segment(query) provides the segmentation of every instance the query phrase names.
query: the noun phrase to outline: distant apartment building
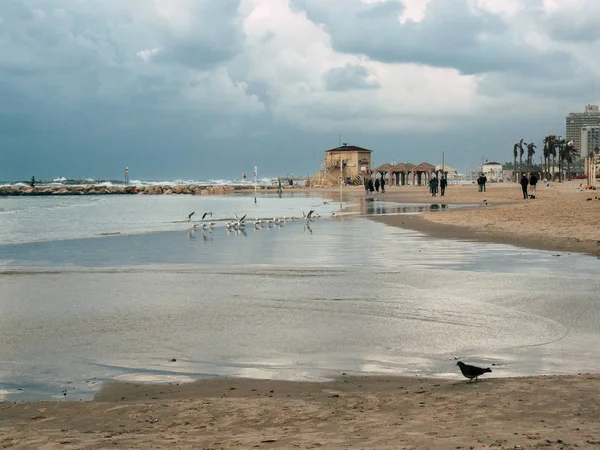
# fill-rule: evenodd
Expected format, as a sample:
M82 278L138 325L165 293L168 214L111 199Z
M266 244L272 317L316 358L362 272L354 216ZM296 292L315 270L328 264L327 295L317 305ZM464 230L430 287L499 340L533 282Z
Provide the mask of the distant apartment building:
M598 105L586 105L584 112L580 113L569 113L566 117L566 141L573 141L576 148L582 152L582 157L585 150L582 146L582 129L587 126L596 126L600 125L600 113Z
M582 158L587 158L596 149L600 147L600 125L590 125L582 127L581 132L581 145L580 149Z

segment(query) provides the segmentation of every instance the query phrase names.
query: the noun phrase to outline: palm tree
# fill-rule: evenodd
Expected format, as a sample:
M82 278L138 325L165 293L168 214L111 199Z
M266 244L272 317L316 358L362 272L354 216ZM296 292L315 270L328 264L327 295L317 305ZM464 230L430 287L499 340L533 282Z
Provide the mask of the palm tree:
M518 145L519 149L519 167L520 175L521 177L523 173L522 166L522 159L524 154L523 143L524 139L523 138L519 141Z
M551 179L554 180L555 176L556 167L557 147L556 136L551 136L551 142L550 153L552 157L552 168L553 172L551 175Z
M547 173L548 175L548 168L547 170L549 155L549 136L548 136L544 138L543 156L544 160L544 177L548 179Z
M553 174L550 173L550 169L551 157L555 158L554 159L552 164L554 168L554 166L556 155L556 139L557 139L555 135L549 135L544 138L544 142L545 146L544 154L546 158L547 172L548 179L553 179Z
M574 141L569 141L566 145L564 151L565 159L567 163L567 174L569 181L571 178L571 165L575 159L579 156L580 152L574 145Z
M516 161L518 154L518 143L515 143L513 149L513 169L514 181L517 182L517 176Z
M565 141L566 140L561 137L559 137L557 141L558 153L559 165L558 170L559 168L558 179L559 177L559 182L562 182L563 168L564 162L566 157L565 154Z
M528 144L527 145L527 168L528 174L530 171L531 173L533 156L535 155L535 148L537 148L535 144L534 143L530 143Z

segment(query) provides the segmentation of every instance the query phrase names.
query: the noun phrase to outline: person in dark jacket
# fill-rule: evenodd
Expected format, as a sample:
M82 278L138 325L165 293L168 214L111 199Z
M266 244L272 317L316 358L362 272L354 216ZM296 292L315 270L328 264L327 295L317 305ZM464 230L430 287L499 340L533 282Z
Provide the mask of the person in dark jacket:
M440 181L440 184L441 196L444 196L445 194L445 190L447 186L447 181L445 177L442 177Z
M380 184L381 188L381 192L384 193L385 193L385 180L383 176L381 178Z
M433 177L430 181L430 190L433 197L434 197L437 195L438 187L438 181L437 177Z
M369 191L372 195L374 192L374 184L372 179L370 179L368 183Z
M529 185L531 186L530 191L530 195L532 199L535 199L536 197L536 187L538 180L535 174L533 173L531 173L529 180Z
M527 188L529 183L529 181L526 175L524 173L520 181L520 182L522 189L523 194L523 198L526 199L528 198Z
M380 182L379 178L376 178L375 181L374 185L375 189L376 192L379 193L380 183Z

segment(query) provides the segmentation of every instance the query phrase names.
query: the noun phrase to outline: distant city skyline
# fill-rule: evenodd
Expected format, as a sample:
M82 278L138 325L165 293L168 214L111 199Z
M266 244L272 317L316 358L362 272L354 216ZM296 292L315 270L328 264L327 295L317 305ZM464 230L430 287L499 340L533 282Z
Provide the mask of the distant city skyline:
M589 104L580 112L571 112L566 117L566 132L565 139L568 141L573 141L575 148L579 150L583 156L586 150L587 139L585 145L582 145L582 138L584 134L583 129L588 126L596 126L600 124L600 114L598 106L599 105Z
M444 150L446 164L463 170L476 168L484 160L503 162L512 160L512 145L521 138L541 146L544 135L565 133L565 115L594 100L593 80L600 79L600 63L590 56L600 51L599 3L595 0L509 0L498 2L487 0L169 0L139 1L9 0L0 11L0 180L71 178L121 179L126 165L132 179L157 180L235 178L257 166L263 176L314 174L321 166L323 152L341 141L373 150L373 165L394 161L439 164Z

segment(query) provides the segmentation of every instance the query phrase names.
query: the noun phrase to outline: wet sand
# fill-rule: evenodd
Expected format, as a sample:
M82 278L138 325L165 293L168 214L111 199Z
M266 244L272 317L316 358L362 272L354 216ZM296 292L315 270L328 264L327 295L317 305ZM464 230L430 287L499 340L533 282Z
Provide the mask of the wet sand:
M477 383L411 378L342 376L333 382L316 383L237 379L204 380L184 385L155 386L134 384L111 384L92 402L59 402L0 405L0 445L6 448L202 448L208 449L247 448L307 449L312 448L342 449L349 448L377 449L422 448L597 448L600 444L600 375L574 375L576 376L483 379Z
M380 200L403 203L419 203L472 204L481 206L473 208L460 208L441 213L433 212L411 217L401 216L382 216L373 219L394 226L399 226L423 232L434 237L451 238L509 244L533 249L580 252L600 257L600 191L586 191L579 188L582 180L574 180L562 183L552 183L548 186L542 182L538 186L536 199L523 200L520 185L513 183L488 183L486 192L479 193L476 185L450 185L444 197L438 196L433 198L425 187L404 186L387 188L386 193L372 196ZM373 197L364 195L363 189L354 188L345 193L355 201Z
M546 376L510 378L490 378L470 384L457 376L449 381L411 377L362 377L344 376L332 382L316 383L221 378L180 385L111 384L91 402L0 403L0 446L8 448L285 448L488 448L600 448L600 375ZM389 224L424 231L437 236L507 243L536 248L575 251L597 254L597 224L600 217L600 201L594 199L594 193L576 191L577 183L539 188L537 200L523 201L517 185L489 185L487 193L478 193L475 186L450 186L443 203L481 203L485 198L489 206L411 216L383 216L375 219ZM376 197L389 202L441 203L441 198L432 199L424 188L389 188L387 194ZM364 195L361 189L344 191L351 199L360 200Z

